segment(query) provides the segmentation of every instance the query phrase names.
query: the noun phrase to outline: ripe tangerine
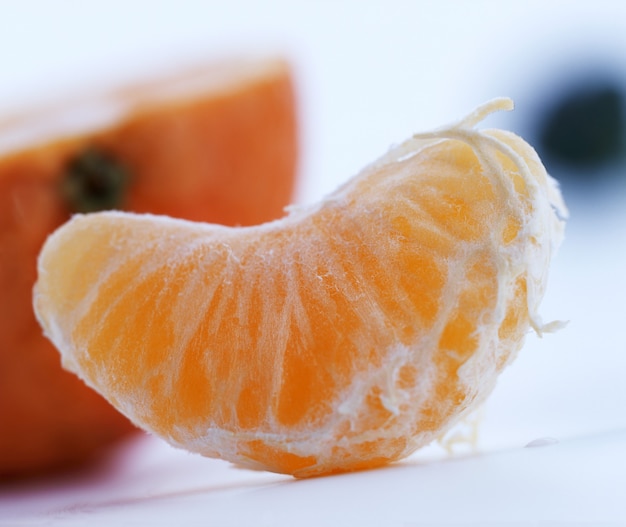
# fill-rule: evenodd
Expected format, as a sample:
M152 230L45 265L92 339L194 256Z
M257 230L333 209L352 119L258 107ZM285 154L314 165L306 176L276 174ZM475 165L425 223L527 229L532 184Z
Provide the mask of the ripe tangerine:
M283 60L264 59L232 59L196 66L141 83L85 97L76 97L57 107L38 109L12 119L5 117L0 128L0 370L0 480L68 468L98 457L105 447L136 429L97 394L60 367L58 356L50 342L43 337L32 310L32 290L36 277L36 258L47 235L77 212L116 209L155 213L232 225L250 225L280 217L291 198L296 178L297 135L295 94L290 68Z

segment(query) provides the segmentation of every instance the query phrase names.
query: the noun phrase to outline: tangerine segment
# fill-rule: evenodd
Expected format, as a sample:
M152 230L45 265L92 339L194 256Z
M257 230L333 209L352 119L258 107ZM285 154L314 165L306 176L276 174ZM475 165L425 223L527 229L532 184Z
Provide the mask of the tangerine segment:
M155 216L113 212L77 216L49 238L40 256L34 307L46 334L58 346L65 364L139 425L182 448L246 465L303 477L374 467L403 457L437 437L489 395L499 371L513 359L529 326L544 330L536 311L546 283L548 261L561 240L566 212L558 191L529 145L511 133L475 131L472 126L489 112L510 106L508 100L495 100L456 125L411 139L373 164L318 205L292 210L286 218L254 227L232 228ZM83 268L90 268L94 280L78 280Z

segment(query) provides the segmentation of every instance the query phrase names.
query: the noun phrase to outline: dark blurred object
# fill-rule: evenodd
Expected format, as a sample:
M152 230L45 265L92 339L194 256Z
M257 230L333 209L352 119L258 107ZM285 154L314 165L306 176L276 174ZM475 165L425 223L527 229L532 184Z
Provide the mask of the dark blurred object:
M605 167L618 165L626 159L626 120L625 115L626 101L623 83L602 76L590 75L585 80L572 82L546 106L539 120L536 135L538 140L537 147L546 164L549 171L557 172L560 178L569 180L576 179L582 182L594 182L600 177L605 178L607 174L619 175L623 170L606 171Z
M540 139L540 144L547 154L563 162L591 167L616 159L623 154L626 128L623 117L624 107L624 95L617 86L609 85L588 87L576 87L557 102L545 119Z

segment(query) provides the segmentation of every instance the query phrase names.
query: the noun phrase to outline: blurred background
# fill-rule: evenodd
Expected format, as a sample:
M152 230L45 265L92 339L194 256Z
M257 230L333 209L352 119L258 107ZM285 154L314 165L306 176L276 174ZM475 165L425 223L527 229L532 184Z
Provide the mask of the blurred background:
M310 2L283 0L248 1L134 0L118 1L0 0L0 121L4 115L54 97L185 62L233 54L272 53L286 56L296 69L301 111L301 142L300 183L296 200L302 203L315 201L407 136L452 121L494 96L509 96L517 102L515 112L490 117L485 125L507 127L525 137L542 155L548 169L561 183L571 214L564 245L555 262L543 308L544 319L570 320L568 328L540 339L531 334L517 362L506 371L484 411L481 444L484 448L519 446L539 437L565 438L626 428L626 338L624 332L626 274L626 2L597 0L581 2L549 0L516 2L480 0L466 1L342 0Z

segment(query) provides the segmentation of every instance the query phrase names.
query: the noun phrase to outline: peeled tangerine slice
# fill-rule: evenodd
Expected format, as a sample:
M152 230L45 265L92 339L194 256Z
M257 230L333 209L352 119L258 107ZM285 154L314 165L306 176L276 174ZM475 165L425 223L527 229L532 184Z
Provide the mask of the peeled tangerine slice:
M557 186L547 174L534 150L515 134L499 130L477 131L473 127L492 111L512 109L512 101L497 98L454 125L415 136L386 154L318 204L290 210L285 218L258 226L233 228L156 216L114 212L78 215L50 236L39 257L39 276L34 295L36 313L45 333L61 352L63 363L138 425L178 447L252 467L304 477L374 467L404 457L439 436L488 397L501 370L514 359L530 326L539 334L553 326L542 324L537 312L545 287L549 263L562 238L566 210Z

